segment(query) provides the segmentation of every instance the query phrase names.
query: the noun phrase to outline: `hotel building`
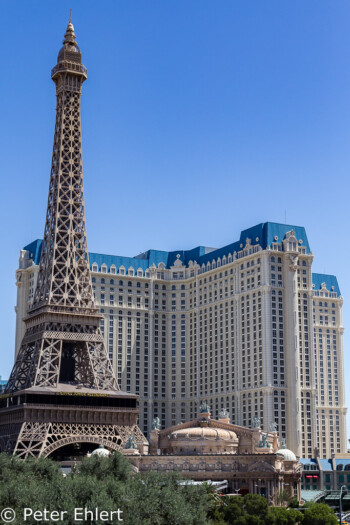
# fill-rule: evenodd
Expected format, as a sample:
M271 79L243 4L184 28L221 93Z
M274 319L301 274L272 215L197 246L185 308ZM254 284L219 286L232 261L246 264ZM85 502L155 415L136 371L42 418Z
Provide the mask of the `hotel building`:
M261 427L267 430L276 423L280 437L285 437L289 448L302 457L326 457L347 451L343 358L342 296L335 276L312 273L313 258L304 227L266 222L242 231L238 241L218 249L200 246L191 250L170 252L150 250L135 257L127 257L89 253L90 266L96 303L102 313L101 328L121 389L138 394L140 405L140 428L149 435L153 418L159 417L163 428L194 419L201 401L207 402L215 419L223 408L228 409L233 425L252 426L254 417L260 418ZM33 299L42 243L38 239L21 250L17 279L17 300L16 353L24 332L23 320Z

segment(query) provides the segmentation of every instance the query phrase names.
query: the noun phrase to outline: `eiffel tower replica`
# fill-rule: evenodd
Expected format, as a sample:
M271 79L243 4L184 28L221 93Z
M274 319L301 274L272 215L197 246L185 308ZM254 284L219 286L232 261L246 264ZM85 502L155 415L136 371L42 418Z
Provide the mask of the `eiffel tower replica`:
M95 306L89 266L85 220L80 109L81 87L87 76L87 70L82 64L82 55L77 44L73 24L69 21L56 66L52 69L51 76L56 85L57 106L46 221L37 284L32 305L25 319L26 331L4 394L0 398L0 449L24 458L28 456L50 456L60 460L85 453L100 444L112 450L122 450L130 436L134 436L136 443L146 445L147 441L137 425L138 412L136 395L120 391L107 354L100 328L101 315Z

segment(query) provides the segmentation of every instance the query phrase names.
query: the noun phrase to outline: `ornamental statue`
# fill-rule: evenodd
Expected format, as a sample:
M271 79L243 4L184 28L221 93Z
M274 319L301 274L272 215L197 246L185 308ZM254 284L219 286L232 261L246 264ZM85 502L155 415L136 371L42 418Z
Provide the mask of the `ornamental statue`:
M254 416L252 422L253 429L254 428L260 428L260 417L256 416Z
M152 422L152 430L160 430L161 426L160 424L160 420L159 417L155 417Z
M223 419L225 418L229 418L229 413L227 409L226 408L222 408L220 412L219 413L219 417Z
M258 447L261 448L270 448L271 446L269 442L267 440L268 436L267 432L266 434L262 434L261 439L259 442Z
M210 408L208 404L204 401L200 406L200 413L210 413Z
M125 449L137 449L137 446L135 440L135 434L131 435L129 435L129 437L125 445Z
M277 423L275 422L271 422L270 425L270 431L273 432L277 432Z

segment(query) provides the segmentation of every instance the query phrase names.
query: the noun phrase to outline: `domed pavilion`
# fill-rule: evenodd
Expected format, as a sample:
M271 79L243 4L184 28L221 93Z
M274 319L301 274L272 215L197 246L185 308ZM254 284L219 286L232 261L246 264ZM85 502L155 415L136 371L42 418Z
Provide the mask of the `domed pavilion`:
M211 419L209 406L203 404L197 419L161 430L158 418L154 420L149 443L149 454L129 457L130 461L142 472L153 470L164 472L177 471L194 481L227 481L229 493L243 494L250 493L265 495L270 503L274 502L281 491L286 491L289 497L295 496L300 500L300 479L301 469L295 454L286 448L278 436L276 425L272 424L269 431L261 430L259 418L253 418L253 429L231 424L226 409L221 412L218 420Z

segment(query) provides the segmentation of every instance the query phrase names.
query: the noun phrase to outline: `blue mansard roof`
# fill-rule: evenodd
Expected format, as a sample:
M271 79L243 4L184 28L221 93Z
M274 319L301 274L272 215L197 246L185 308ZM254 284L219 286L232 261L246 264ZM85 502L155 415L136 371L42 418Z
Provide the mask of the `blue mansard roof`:
M231 253L240 251L245 245L247 239L250 239L252 246L259 244L264 250L268 247L271 247L272 243L281 243L285 237L286 233L292 230L294 230L297 240L302 241L301 245L306 248L306 253L310 253L310 248L307 237L306 232L304 227L276 223L266 222L242 231L239 240L222 248L216 249L211 249L210 253L208 253L196 261L201 265L204 263L210 262L214 259L220 258Z
M346 466L350 465L350 459L343 459L337 458L336 460L335 458L335 463L337 470L344 470L344 468ZM345 469L346 470L348 470L348 468Z
M159 263L163 263L166 268L171 268L179 255L182 263L187 266L190 261L195 261L200 265L204 264L220 257L240 251L245 245L248 238L253 246L259 244L264 250L274 242L282 242L287 232L291 230L295 231L296 238L300 241L302 241L301 245L306 248L306 253L310 253L310 249L306 233L304 227L267 222L255 226L241 232L239 240L219 249L201 246L188 250L180 250L169 252L157 250L149 250L134 257L110 256L90 253L90 265L97 263L99 267L104 262L108 268L113 264L118 268L122 265L126 268L133 267L136 271L139 267L144 270L148 268L153 264L157 267Z
M29 252L29 256L33 261L35 265L38 265L40 261L41 252L42 244L42 240L38 239L23 248Z
M314 287L314 290L318 290L322 289L322 284L324 283L325 284L328 291L332 291L337 293L337 295L341 295L340 290L336 276L332 275L313 273L312 275L312 279Z
M343 471L343 470L350 471L349 464L350 466L350 459L334 458L336 459L328 458L300 458L299 461L302 464L303 468L309 466L315 466L323 471L332 471L336 470ZM307 468L304 470L308 470Z
M201 246L188 250L179 250L170 252L152 249L133 257L109 255L93 253L89 253L90 268L95 262L100 270L103 263L107 266L108 271L113 264L117 270L122 266L127 270L131 267L136 271L141 268L144 271L154 264L157 267L162 262L166 268L171 268L180 254L180 260L186 267L190 261L195 261L200 265L210 262L214 259L238 252L246 245L246 240L249 239L252 246L259 244L263 250L272 246L272 243L281 243L285 237L287 232L294 230L295 235L301 246L306 247L306 253L310 253L310 248L306 232L304 227L270 222L264 222L242 231L239 240L221 248L213 248ZM321 288L323 283L325 283L328 291L332 291L332 286L334 287L333 291L340 295L340 290L335 276L319 274L313 274L313 279L314 289L317 290ZM29 251L34 263L39 265L42 241L36 240L23 248Z
M333 469L332 463L332 459L329 459L323 458L319 460L320 462L321 469L324 471L332 471Z
M306 249L306 253L310 253L310 249L306 233L304 227L267 222L256 225L241 232L239 240L219 249L201 246L188 250L179 250L170 252L157 250L149 250L134 257L116 256L92 253L89 254L90 266L94 263L98 263L99 268L102 263L106 264L108 268L113 264L118 268L123 265L126 268L132 267L136 270L141 267L144 270L153 264L157 267L159 263L164 263L166 268L169 268L175 263L178 254L182 263L187 266L190 261L195 261L201 265L230 253L241 251L249 238L252 246L259 244L264 250L274 242L282 242L287 232L294 229L296 237ZM24 248L32 253L35 264L39 262L42 241L36 240Z
M313 458L300 458L299 462L304 466L306 465L317 466L318 468L317 460Z

